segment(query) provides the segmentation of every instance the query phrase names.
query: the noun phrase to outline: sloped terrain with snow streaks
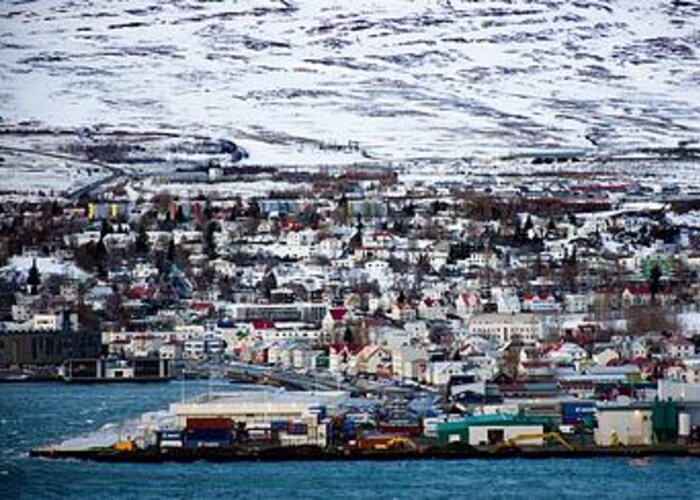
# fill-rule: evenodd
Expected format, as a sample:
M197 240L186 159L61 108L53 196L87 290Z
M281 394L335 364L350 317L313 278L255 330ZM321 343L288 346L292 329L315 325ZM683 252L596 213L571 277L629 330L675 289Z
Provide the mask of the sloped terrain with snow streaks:
M691 143L700 139L700 2L689 0L512 0L508 1L416 0L275 0L170 1L6 0L0 4L0 113L5 121L36 120L52 126L82 126L100 124L125 128L162 129L291 144L319 141L342 144L355 140L380 158L447 157L545 147L610 148Z

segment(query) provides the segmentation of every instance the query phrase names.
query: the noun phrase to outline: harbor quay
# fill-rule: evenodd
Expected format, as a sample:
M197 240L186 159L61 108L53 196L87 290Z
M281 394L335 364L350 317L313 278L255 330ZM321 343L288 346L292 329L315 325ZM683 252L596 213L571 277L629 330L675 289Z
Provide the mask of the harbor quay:
M74 459L114 462L270 461L446 459L649 457L653 456L700 457L700 444L691 432L690 420L700 406L700 399L689 384L665 382L660 389L664 400L607 403L566 398L511 398L501 403L472 405L468 413L455 408L444 413L438 405L425 405L422 418L389 418L386 412L386 400L397 396L384 394L368 397L342 390L296 391L279 388L248 386L230 391L209 392L172 403L167 410L145 413L136 419L106 426L92 433L31 450L31 456L54 459ZM408 404L426 401L424 392L402 393Z

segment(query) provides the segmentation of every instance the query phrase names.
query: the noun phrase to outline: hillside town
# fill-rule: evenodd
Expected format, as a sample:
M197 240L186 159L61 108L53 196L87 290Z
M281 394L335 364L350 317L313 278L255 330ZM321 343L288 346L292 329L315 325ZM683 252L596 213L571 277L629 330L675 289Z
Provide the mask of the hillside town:
M355 394L381 394L384 414L402 422L446 411L469 415L496 411L528 416L561 415L563 401L623 403L632 411L656 398L657 382L700 385L700 211L700 193L690 185L641 178L614 182L598 174L566 173L515 176L506 183L472 177L458 182L383 169L279 173L285 182L247 195L222 189L231 173L214 166L204 173L211 190L168 189L168 180L135 180L109 187L96 197L4 202L0 212L1 305L0 358L5 380L66 377L66 366L75 377L89 359L100 363L82 375L118 378L150 374L162 378L196 376L259 377L304 389L343 389ZM431 396L428 413L414 408L427 393ZM388 398L392 390L410 389L412 397ZM699 405L692 420L694 429L700 425ZM135 363L157 362L139 370ZM535 158L532 164L557 162Z

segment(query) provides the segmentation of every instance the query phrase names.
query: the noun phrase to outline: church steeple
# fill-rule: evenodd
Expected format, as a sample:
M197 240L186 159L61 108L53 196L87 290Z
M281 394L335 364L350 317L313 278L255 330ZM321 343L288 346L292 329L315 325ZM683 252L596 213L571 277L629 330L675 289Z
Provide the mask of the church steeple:
M28 276L26 284L28 293L34 295L38 294L39 288L41 284L41 275L38 269L36 259L33 259L33 263L31 268L29 269Z

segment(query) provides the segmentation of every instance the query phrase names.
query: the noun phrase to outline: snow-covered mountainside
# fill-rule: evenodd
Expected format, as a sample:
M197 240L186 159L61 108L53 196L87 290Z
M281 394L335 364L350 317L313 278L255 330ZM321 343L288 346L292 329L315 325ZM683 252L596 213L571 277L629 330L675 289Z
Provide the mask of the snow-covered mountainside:
M700 139L700 2L693 0L512 0L508 1L420 0L172 0L167 2L152 0L5 0L0 3L0 115L7 121L38 120L51 126L81 126L98 124L137 129L169 129L234 138L248 148L246 141L297 145L320 140L332 145L355 141L381 158L452 157L544 147L620 147L644 145L675 145ZM265 152L249 146L252 159Z

